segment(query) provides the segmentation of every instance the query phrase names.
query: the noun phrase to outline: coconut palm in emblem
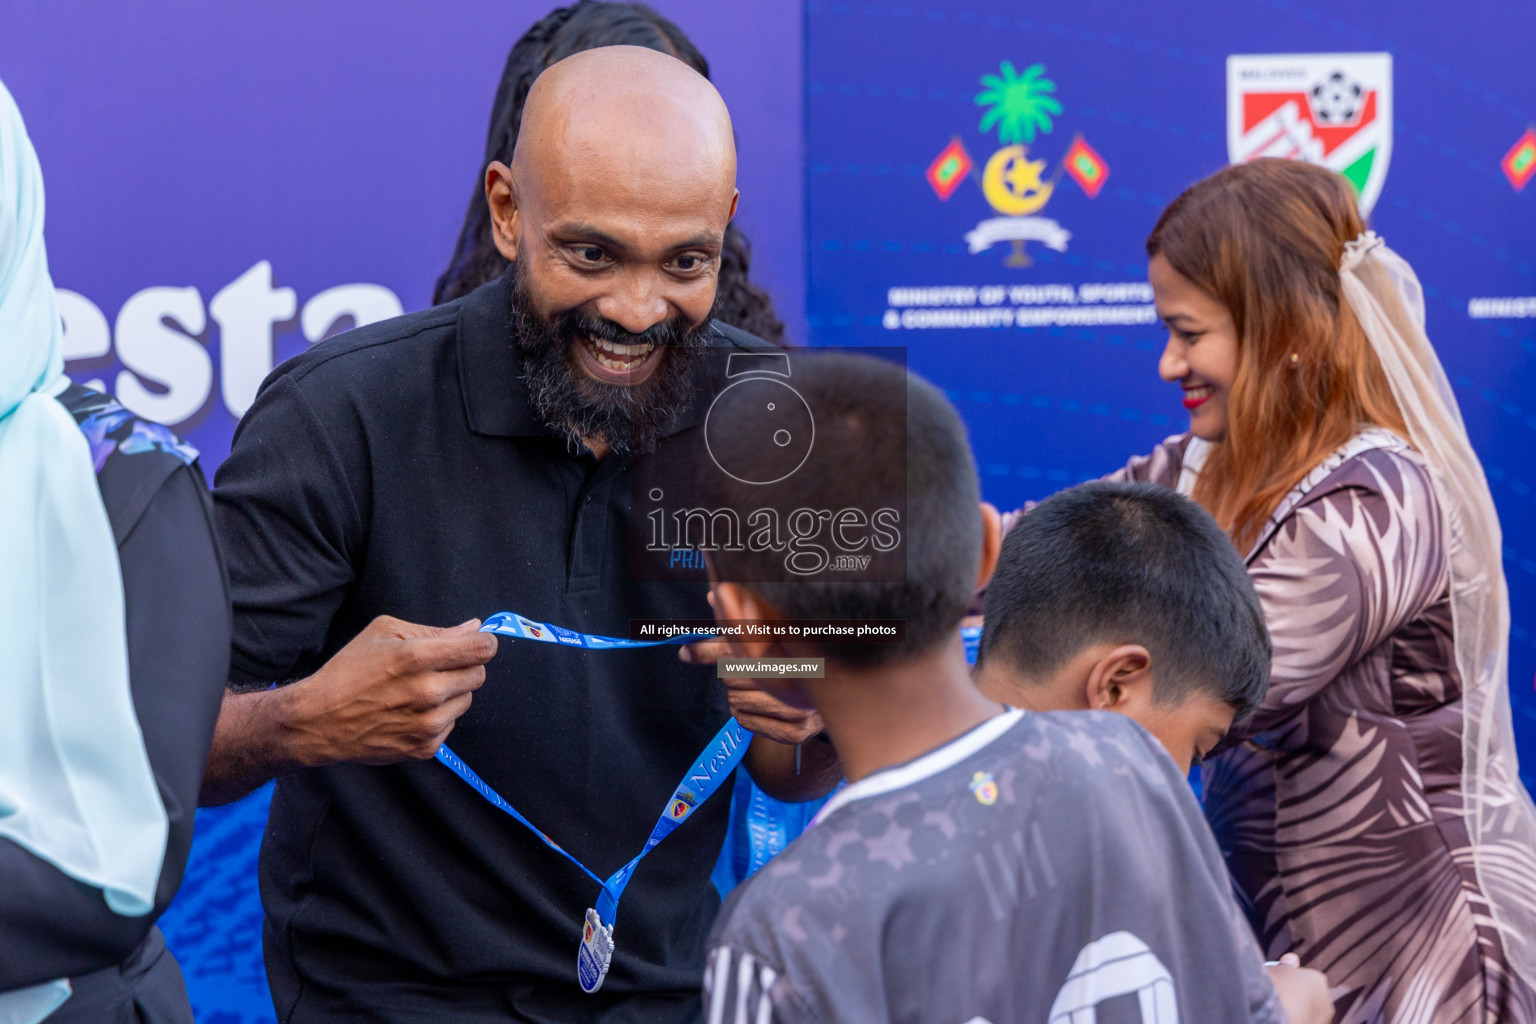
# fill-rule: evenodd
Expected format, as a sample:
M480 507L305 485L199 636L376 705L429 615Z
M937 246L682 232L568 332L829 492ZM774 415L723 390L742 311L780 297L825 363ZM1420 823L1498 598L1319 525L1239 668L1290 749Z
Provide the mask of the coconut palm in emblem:
M1008 229L1013 251L1005 261L1006 265L1023 268L1032 264L1025 250L1025 239L1016 232L1026 230L1023 219L1038 211L1049 201L1056 179L1043 179L1044 160L1029 160L1027 144L1052 130L1052 116L1062 114L1062 106L1052 95L1057 86L1044 76L1044 64L1032 64L1020 75L1010 61L1000 63L1000 75L982 75L980 82L986 89L975 97L975 103L986 108L978 128L984 133L995 127L1003 147L988 161L982 176L982 190L990 205L1012 223Z
M1030 65L1021 76L1011 62L1003 61L1000 66L1001 75L982 75L980 82L986 89L975 97L976 104L987 108L978 127L984 134L997 127L999 140L1003 145L1033 143L1037 133L1048 134L1052 128L1052 116L1059 116L1064 108L1051 94L1056 90L1055 83L1044 77L1045 69L1043 64Z

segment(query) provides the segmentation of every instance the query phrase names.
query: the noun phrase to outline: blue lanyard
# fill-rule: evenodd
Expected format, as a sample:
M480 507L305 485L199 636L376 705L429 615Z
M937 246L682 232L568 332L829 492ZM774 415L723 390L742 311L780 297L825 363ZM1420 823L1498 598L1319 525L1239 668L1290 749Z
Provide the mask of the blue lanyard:
M742 761L752 737L732 717L715 735L673 791L640 853L606 879L598 876L521 814L444 744L434 756L490 803L532 831L546 846L568 860L601 887L595 908L588 909L578 956L578 980L585 992L596 992L606 975L613 949L612 937L620 900L640 861L711 797ZM692 633L657 641L637 641L584 634L503 611L486 619L480 630L510 637L591 649L637 648L688 643L713 637L708 633Z
M977 659L980 641L983 630L981 626L963 626L960 631L968 664L974 665Z
M747 869L743 879L754 874L785 849L792 838L784 809L773 805L767 795L757 785L752 785L745 820L749 848Z
M581 633L548 623L537 622L512 612L500 612L486 618L479 631L515 638L596 650L627 648L645 648L665 645L686 644L715 638L714 632L699 632L683 634L659 640L640 641Z
M733 718L716 734L673 792L641 852L606 880L598 876L520 813L444 744L434 756L478 792L487 801L532 831L548 847L567 859L601 887L596 909L605 924L612 926L616 920L618 904L630 879L641 860L668 836L716 791L737 767L745 754L751 737Z

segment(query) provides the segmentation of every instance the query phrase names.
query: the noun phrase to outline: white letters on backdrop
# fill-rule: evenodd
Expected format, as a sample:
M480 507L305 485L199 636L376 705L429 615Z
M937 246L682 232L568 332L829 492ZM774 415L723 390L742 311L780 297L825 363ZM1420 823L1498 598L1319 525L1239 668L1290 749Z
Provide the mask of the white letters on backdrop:
M89 299L73 291L56 289L56 298L62 322L62 344L64 360L68 361L106 356L111 350L111 332L105 316Z
M380 285L363 283L334 286L317 294L307 302L301 316L301 330L309 342L316 343L327 337L343 318L350 317L354 328L401 315L403 311L400 301L392 291Z
M124 406L137 414L175 427L201 411L213 391L212 360L207 345L219 344L221 399L237 419L251 406L260 384L273 368L274 326L294 319L298 300L292 287L273 287L271 263L263 259L215 294L206 309L197 288L153 287L136 292L121 307L113 330L99 307L82 294L58 288L65 361L105 358L114 351L124 370L117 375L113 391ZM392 290L377 284L353 283L325 289L309 299L299 314L299 326L306 340L314 344L340 329L359 327L402 314L404 308ZM210 313L219 330L205 335Z
M208 307L220 327L221 391L225 406L237 417L242 416L254 400L261 382L273 368L273 324L292 318L296 311L296 294L292 288L273 289L271 282L271 264L263 259L215 295Z
M116 376L115 395L128 408L141 416L170 425L178 424L200 411L211 389L212 369L209 353L195 337L206 329L206 316L201 296L196 288L151 287L134 294L122 305L115 326L116 352L125 369ZM140 378L161 386L163 393L148 389Z

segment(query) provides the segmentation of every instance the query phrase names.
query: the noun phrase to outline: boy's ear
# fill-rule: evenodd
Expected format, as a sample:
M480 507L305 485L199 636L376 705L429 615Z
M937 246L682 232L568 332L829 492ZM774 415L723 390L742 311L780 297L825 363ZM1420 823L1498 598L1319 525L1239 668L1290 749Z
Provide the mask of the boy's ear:
M1002 538L1001 516L996 507L987 502L980 502L980 510L983 526L983 541L976 588L979 591L987 585L995 569L998 560Z
M771 621L779 618L778 613L755 593L739 584L715 582L711 586L708 599L717 621L738 620ZM756 658L767 657L772 647L772 641L765 638L741 638L730 638L730 646L744 657Z
M1096 660L1088 674L1085 694L1089 708L1096 710L1113 710L1137 717L1139 712L1150 706L1153 698L1153 683L1150 652L1139 644L1123 644L1111 648Z

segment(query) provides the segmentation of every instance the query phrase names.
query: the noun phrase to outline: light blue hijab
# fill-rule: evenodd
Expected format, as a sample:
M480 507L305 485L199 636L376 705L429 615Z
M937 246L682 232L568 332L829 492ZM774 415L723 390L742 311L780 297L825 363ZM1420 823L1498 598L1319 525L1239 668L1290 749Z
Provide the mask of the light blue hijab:
M117 914L139 917L152 909L166 843L167 822L133 707L128 676L123 589L116 544L95 477L90 449L71 414L53 397L69 385L63 373L60 320L43 242L44 196L39 164L12 96L0 83L0 835L55 865L65 874L102 890L106 903ZM0 996L0 1024L41 1019L69 994L68 984L62 981Z

